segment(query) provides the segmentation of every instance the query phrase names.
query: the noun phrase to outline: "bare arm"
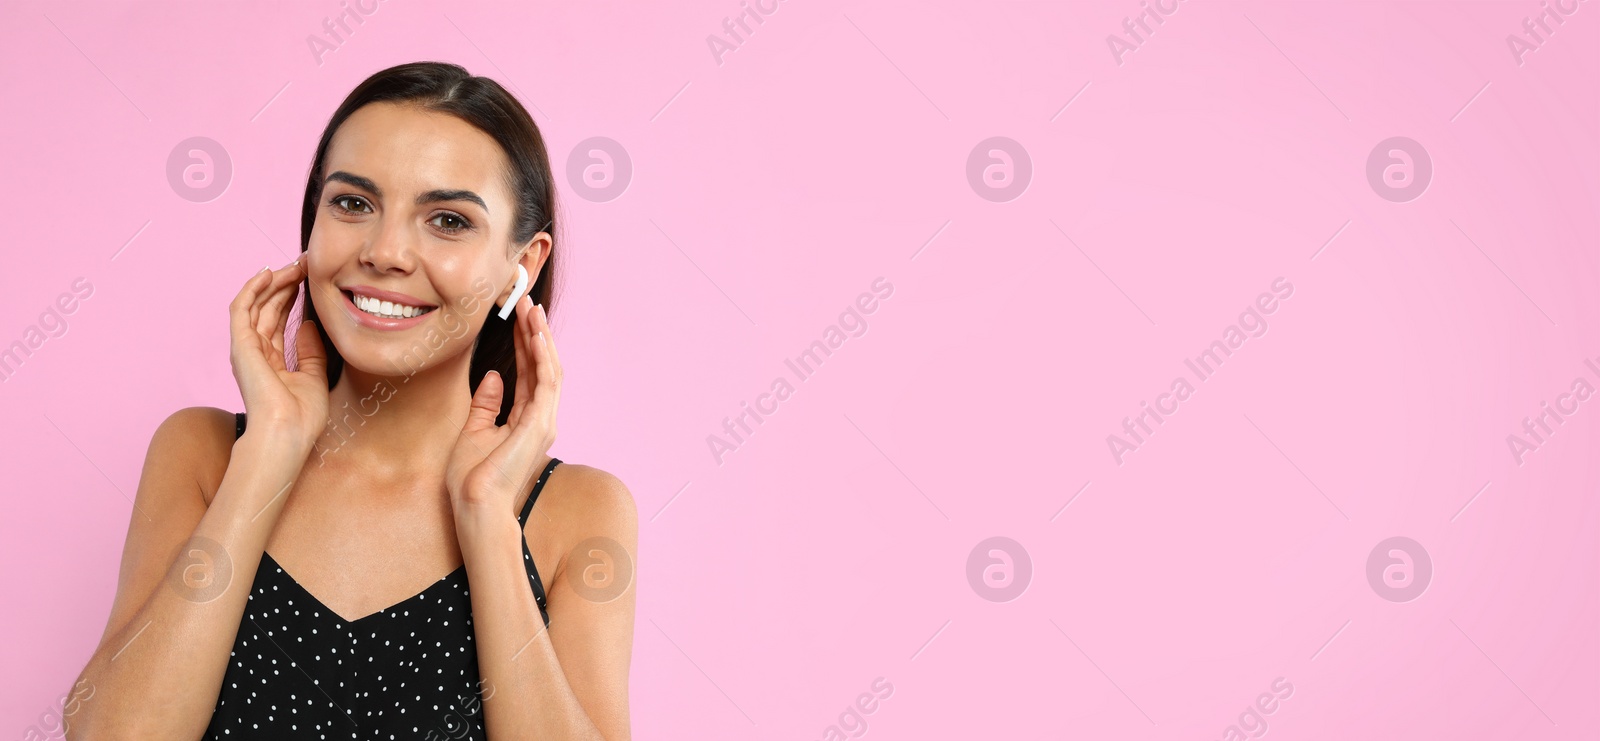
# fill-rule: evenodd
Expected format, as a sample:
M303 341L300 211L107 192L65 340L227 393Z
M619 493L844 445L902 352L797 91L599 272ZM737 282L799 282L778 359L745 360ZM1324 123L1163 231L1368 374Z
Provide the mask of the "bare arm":
M189 408L173 414L157 429L146 457L124 551L118 587L105 634L74 687L94 689L90 699L80 703L68 722L66 738L199 738L210 720L255 573L285 497L306 457L292 445L246 434L226 450L233 437L233 416L221 409ZM214 469L220 459L228 462L209 508L202 495L207 469Z
M283 340L289 307L303 273L298 261L278 271L263 270L248 280L230 305L230 360L251 422L246 433L234 442L233 416L222 410L192 407L173 414L156 431L149 446L124 547L117 594L101 641L73 688L75 704L64 729L68 739L139 738L198 739L209 724L254 576L283 504L327 418L326 360L318 332L307 322L296 339L300 367L292 372L286 368ZM208 505L204 493L216 491Z
M635 613L634 568L637 562L637 512L631 492L616 477L597 469L569 464L556 469L568 496L544 498L540 515L565 524L557 546L567 551L548 581L549 630L544 625L528 583L520 542L527 536L511 515L555 436L555 418L562 372L544 311L525 295L518 300L516 343L518 375L515 402L504 426L495 422L504 394L497 372L484 375L446 473L458 536L470 581L485 728L494 741L533 738L627 741L631 736L627 691Z
M482 685L484 722L489 738L551 738L625 741L631 738L628 689L634 627L637 524L634 500L624 484L608 473L584 466L564 466L582 507L559 513L580 520L573 530L573 542L548 583L549 629L544 626L528 583L521 551L522 535L514 518L502 517L479 524L458 522L458 531L478 527L486 531L478 537L464 537L469 574L475 586L471 593Z

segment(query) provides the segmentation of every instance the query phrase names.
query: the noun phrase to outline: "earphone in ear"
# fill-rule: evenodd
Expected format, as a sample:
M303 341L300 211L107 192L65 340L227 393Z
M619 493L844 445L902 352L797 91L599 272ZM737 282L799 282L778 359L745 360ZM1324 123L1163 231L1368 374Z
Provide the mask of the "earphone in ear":
M524 266L520 264L516 264L517 278L509 300L499 309L498 316L503 320L507 319L527 288L529 279L528 273Z

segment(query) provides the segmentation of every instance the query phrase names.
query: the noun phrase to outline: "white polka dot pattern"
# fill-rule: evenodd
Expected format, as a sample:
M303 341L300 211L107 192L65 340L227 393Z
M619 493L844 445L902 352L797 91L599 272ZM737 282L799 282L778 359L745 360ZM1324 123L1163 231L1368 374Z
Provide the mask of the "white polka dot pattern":
M468 578L464 565L402 602L349 622L337 616L305 589L268 553L264 553L255 577L210 724L203 738L233 741L252 739L485 739ZM549 625L544 589L524 538L525 565L543 620ZM538 495L559 460L552 458L534 485L518 519L524 526ZM243 431L243 414L238 414L238 433Z

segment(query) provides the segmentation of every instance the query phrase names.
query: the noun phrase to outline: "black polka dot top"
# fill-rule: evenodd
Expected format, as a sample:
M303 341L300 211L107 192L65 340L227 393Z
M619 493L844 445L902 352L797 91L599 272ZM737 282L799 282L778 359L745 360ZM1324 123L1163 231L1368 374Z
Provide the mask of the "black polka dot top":
M407 600L352 621L339 617L295 581L268 553L262 554L205 739L236 741L252 739L404 739L420 741L486 740L467 573L464 565ZM522 546L531 587L547 628L549 623L544 590L525 538ZM560 461L552 458L539 476L518 518L524 527L544 483ZM245 414L237 413L236 435L244 431Z

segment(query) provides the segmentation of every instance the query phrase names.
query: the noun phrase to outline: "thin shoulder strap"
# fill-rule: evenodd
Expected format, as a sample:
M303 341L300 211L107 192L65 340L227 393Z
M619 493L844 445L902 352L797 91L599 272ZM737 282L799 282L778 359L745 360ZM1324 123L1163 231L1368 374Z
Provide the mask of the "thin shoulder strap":
M542 472L534 486L518 518L519 524L525 527L529 516L542 489L555 467L562 462L553 456Z
M246 413L242 412L235 413L236 423L236 439L242 436L246 426Z

